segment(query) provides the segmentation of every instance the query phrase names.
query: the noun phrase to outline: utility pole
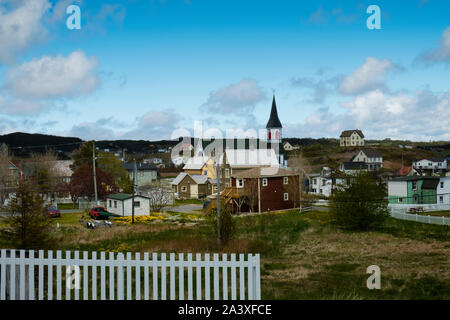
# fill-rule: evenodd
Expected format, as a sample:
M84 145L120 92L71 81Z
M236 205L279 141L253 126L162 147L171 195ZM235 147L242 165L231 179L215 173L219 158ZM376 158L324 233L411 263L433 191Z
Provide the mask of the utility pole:
M93 162L93 175L94 183L95 201L98 206L98 195L97 190L96 173L96 165L95 148L95 140L93 140L93 148L92 152Z
M219 158L217 165L217 209L218 237L218 243L220 247L221 245L221 225L220 221L221 217L221 203L220 194L221 190L220 185L220 175L221 171L220 162L219 164L220 160Z
M134 224L134 219L135 207L135 203L134 199L135 195L135 191L136 173L136 160L134 159L133 158L134 162L133 179L132 185L133 183L132 194L132 224Z

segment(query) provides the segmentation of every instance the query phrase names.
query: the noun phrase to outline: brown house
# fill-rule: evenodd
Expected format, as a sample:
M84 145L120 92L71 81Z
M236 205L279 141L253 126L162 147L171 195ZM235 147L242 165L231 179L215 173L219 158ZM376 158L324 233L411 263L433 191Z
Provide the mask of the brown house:
M212 180L205 175L195 175L182 172L177 177L172 183L172 187L173 191L178 199L186 199L191 198L195 199L207 197L205 196L212 194L213 190L213 185Z
M238 199L235 204L241 203L240 211L244 211L261 212L286 209L294 208L299 206L300 198L299 174L293 172L285 169L270 167L262 167L240 172L232 175L232 186L234 197Z

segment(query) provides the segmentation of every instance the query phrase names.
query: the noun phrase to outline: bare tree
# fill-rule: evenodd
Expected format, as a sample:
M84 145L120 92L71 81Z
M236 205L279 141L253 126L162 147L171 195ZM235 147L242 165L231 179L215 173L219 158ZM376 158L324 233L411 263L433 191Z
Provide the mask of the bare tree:
M259 181L255 178L256 179L245 179L244 184L244 197L248 198L247 199L247 202L250 208L251 213L255 208L259 207L258 206L258 200L259 202L258 193L258 185Z
M172 203L173 199L173 195L171 190L164 186L159 181L148 185L143 186L138 189L138 194L144 196L148 197L150 200L150 208L152 211L159 212L163 208L168 205Z
M307 178L307 175L311 172L312 168L307 159L303 157L302 153L298 153L288 159L288 165L292 170L295 173L299 174L298 188L300 189L300 193L296 193L299 195L298 204L301 205L302 198L305 199L307 198L307 190L305 190L305 182Z
M0 205L3 205L5 201L8 197L10 193L14 190L16 186L13 174L10 168L10 156L8 148L5 143L0 146Z
M61 171L57 164L58 158L52 150L47 150L44 154L34 153L31 155L31 159L24 164L24 169L29 180L31 180L34 184L36 191L40 193L44 200L54 200L60 185L62 182L60 179L62 175Z

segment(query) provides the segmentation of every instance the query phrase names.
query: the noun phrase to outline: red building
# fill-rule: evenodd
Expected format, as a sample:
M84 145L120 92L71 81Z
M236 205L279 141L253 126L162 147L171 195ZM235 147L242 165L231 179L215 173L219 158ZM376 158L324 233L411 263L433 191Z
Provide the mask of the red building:
M234 210L237 205L239 212L251 211L254 212L261 212L295 208L299 206L300 198L300 175L289 170L272 167L263 167L261 168L255 168L237 173L231 176L232 181L233 197L232 206Z

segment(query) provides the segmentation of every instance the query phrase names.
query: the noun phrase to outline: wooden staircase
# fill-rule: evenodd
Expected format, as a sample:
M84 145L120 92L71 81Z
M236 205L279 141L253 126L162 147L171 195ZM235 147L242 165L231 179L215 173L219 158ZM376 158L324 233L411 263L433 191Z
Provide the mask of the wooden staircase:
M220 198L224 200L221 201L222 204L226 205L234 198L239 198L239 194L236 189L237 188L231 187L226 187L220 194ZM216 209L217 207L217 197L212 199L211 198L210 202L207 207L203 210L203 214L207 216L207 215L211 214L212 210Z

